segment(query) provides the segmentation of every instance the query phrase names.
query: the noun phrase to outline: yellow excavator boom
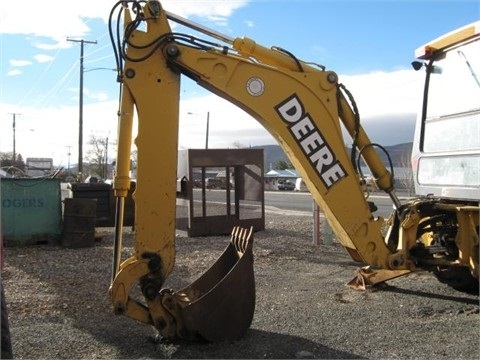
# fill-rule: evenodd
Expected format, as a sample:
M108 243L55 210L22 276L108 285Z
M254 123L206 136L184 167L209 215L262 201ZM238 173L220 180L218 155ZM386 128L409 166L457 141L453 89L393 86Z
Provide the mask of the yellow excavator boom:
M314 199L322 208L339 241L354 259L376 270L375 274L363 271L361 278L371 284L402 275L420 268L453 264L462 266L478 279L478 260L473 253L475 246L459 245L468 256L441 259L424 246L430 245L433 231L439 226L460 226L457 237L468 238L478 229L478 206L440 203L437 199L421 198L402 204L395 193L392 174L386 168L361 124L353 97L335 73L321 66L303 62L284 49L264 47L247 38L230 38L164 10L160 2L151 0L146 2L118 2L115 8L123 12L123 38L115 46L121 85L121 99L118 120L118 151L114 188L117 199L116 232L112 281L110 292L115 312L155 326L163 337L192 339L201 338L214 341L239 338L250 324L254 312L255 288L253 269L253 230L233 228L230 244L212 269L190 286L181 290L161 289L175 265L175 243L176 176L179 122L180 80L182 75L190 77L203 87L238 106L258 121L279 143L305 182ZM359 170L346 148L341 128L346 129L352 139L354 149L369 167L379 188L390 196L394 209L388 220L374 216L359 179ZM121 261L122 245L123 206L130 184L130 154L133 141L137 150L136 190L133 195L135 203L135 234L134 255ZM170 21L178 22L222 42L208 41L189 35L171 32ZM131 289L138 282L145 299L133 299ZM134 117L138 120L137 137L132 141ZM443 211L444 217L434 217Z

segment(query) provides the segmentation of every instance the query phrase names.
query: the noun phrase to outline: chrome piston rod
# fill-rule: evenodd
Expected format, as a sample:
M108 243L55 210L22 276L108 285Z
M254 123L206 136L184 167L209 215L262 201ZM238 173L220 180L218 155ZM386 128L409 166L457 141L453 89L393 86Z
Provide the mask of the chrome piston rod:
M180 16L167 11L165 11L167 18L177 23L188 27L195 30L212 37L233 45L234 39L225 35L215 31L215 30L211 29Z

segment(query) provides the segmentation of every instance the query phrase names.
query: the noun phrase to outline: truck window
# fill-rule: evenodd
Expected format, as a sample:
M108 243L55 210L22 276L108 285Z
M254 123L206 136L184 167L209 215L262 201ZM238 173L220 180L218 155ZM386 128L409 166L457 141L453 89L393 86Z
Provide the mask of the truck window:
M480 39L460 47L457 47L445 53L433 63L434 70L430 75L430 82L428 92L428 104L425 122L423 145L423 152L458 151L480 149L480 63L472 59L480 59Z
M476 40L453 48L437 57L432 64L432 70L429 75L429 83L426 114L423 124L423 137L421 141L424 156L419 159L417 179L419 185L448 186L461 186L474 187L480 185L480 64L476 60L480 58L480 40Z

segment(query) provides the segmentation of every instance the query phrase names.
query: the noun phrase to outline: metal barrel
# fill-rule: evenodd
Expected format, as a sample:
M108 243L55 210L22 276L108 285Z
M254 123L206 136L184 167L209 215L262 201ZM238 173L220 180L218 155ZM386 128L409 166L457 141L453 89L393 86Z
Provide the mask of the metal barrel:
M72 248L93 247L95 242L95 231L96 209L97 203L95 199L81 198L65 198L62 244L63 246Z

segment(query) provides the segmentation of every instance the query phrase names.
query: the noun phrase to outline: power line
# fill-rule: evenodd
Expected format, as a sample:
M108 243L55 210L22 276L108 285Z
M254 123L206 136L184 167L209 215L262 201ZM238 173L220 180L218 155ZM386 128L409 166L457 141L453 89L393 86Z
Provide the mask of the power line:
M33 103L34 106L38 106L42 105L44 106L48 106L56 99L54 99L56 95L60 90L71 78L72 73L76 66L75 62L66 73L62 76L50 90L44 93L42 97L40 97L37 101Z
M48 105L50 104L44 100L50 99L50 102L54 101L52 94L57 93L62 86L66 83L76 65L76 62L55 84L51 89L46 92L43 92L43 96L36 100L35 106L38 106L42 104ZM26 100L31 99L31 95L38 85L55 64L58 60L60 52L64 49L58 48L52 60L48 64L44 70L18 103L17 106L23 105ZM85 51L84 57L85 64L90 63L101 61L105 59L113 58L114 54L109 54L102 57L89 60L93 54L95 54L101 51L106 48L111 47L111 44L107 44L92 52ZM106 32L99 38L102 38L109 34Z
M24 96L18 104L18 106L23 105L23 104L26 100L31 98L31 95L35 89L35 88L42 80L46 74L53 65L58 56L59 53L61 49L57 49L52 61L49 62L49 63L38 78L37 79L30 88L25 94Z

